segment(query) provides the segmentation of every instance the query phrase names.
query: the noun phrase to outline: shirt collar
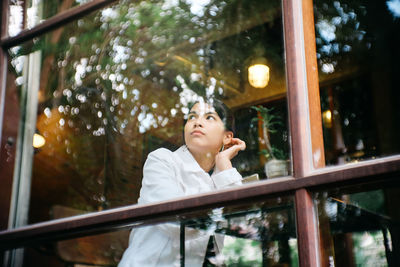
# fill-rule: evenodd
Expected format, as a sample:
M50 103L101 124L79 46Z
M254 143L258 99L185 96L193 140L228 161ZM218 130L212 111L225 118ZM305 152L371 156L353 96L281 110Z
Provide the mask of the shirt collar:
M174 152L182 159L183 163L183 169L184 167L185 171L192 172L199 172L206 173L200 166L195 159L185 144L178 149Z

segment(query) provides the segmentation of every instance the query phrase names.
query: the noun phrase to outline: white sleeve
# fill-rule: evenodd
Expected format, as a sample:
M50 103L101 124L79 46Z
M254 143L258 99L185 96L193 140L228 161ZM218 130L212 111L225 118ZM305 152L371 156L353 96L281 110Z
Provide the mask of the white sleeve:
M178 183L172 161L172 152L166 149L159 149L149 154L144 166L142 184L139 201L140 204L157 202L183 196L184 192Z
M140 193L139 204L145 204L157 202L184 196L184 193L176 178L176 174L174 168L173 169L174 164L171 151L163 148L156 150L149 154L144 166L143 173L142 187ZM180 233L180 228L179 224L171 223L163 223L163 224L154 225L167 235L174 238L179 237ZM187 238L199 238L199 232L190 228L185 230Z
M212 175L211 177L213 181L217 188L218 189L220 189L242 184L242 177L238 171L234 168L229 168L231 169L224 170Z

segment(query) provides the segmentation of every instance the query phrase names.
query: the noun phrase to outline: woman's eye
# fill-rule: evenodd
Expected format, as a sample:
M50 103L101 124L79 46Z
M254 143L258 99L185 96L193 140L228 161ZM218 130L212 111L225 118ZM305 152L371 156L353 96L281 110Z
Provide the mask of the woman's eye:
M214 116L209 115L209 116L206 117L207 120L215 120Z
M195 119L195 115L189 115L188 119L191 120Z

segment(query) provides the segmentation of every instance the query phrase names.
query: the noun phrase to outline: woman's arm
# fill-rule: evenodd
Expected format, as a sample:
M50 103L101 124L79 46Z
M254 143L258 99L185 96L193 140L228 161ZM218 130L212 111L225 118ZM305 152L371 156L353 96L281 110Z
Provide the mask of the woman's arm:
M177 180L173 161L172 152L164 148L162 148L154 151L149 154L144 166L143 173L142 187L140 193L139 204L144 204L162 201L184 196L185 195L182 188ZM165 223L154 226L168 236L175 238L179 238L180 232L180 225L173 223ZM199 238L199 231L190 228L185 230L187 238Z
M144 166L143 172L142 187L140 191L140 195L139 202L140 204L157 202L183 196L185 195L177 180L175 171L173 167L174 165L172 157L172 152L166 149L162 148L154 151L149 154Z

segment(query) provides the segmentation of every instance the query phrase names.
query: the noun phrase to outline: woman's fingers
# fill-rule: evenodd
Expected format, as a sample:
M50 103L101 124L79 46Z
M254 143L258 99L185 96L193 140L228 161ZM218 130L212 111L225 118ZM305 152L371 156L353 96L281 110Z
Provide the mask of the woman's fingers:
M232 138L232 142L226 145L225 146L225 150L220 153L222 153L226 155L231 159L237 155L237 154L240 150L244 150L246 147L246 143L238 138Z
M231 142L232 143L228 144L228 148L235 146L236 146L236 148L240 150L244 150L246 147L246 146L245 142L238 138L232 138Z
M245 150L246 146L245 142L238 138L233 138L233 140L236 144L237 145L239 146L240 150Z

